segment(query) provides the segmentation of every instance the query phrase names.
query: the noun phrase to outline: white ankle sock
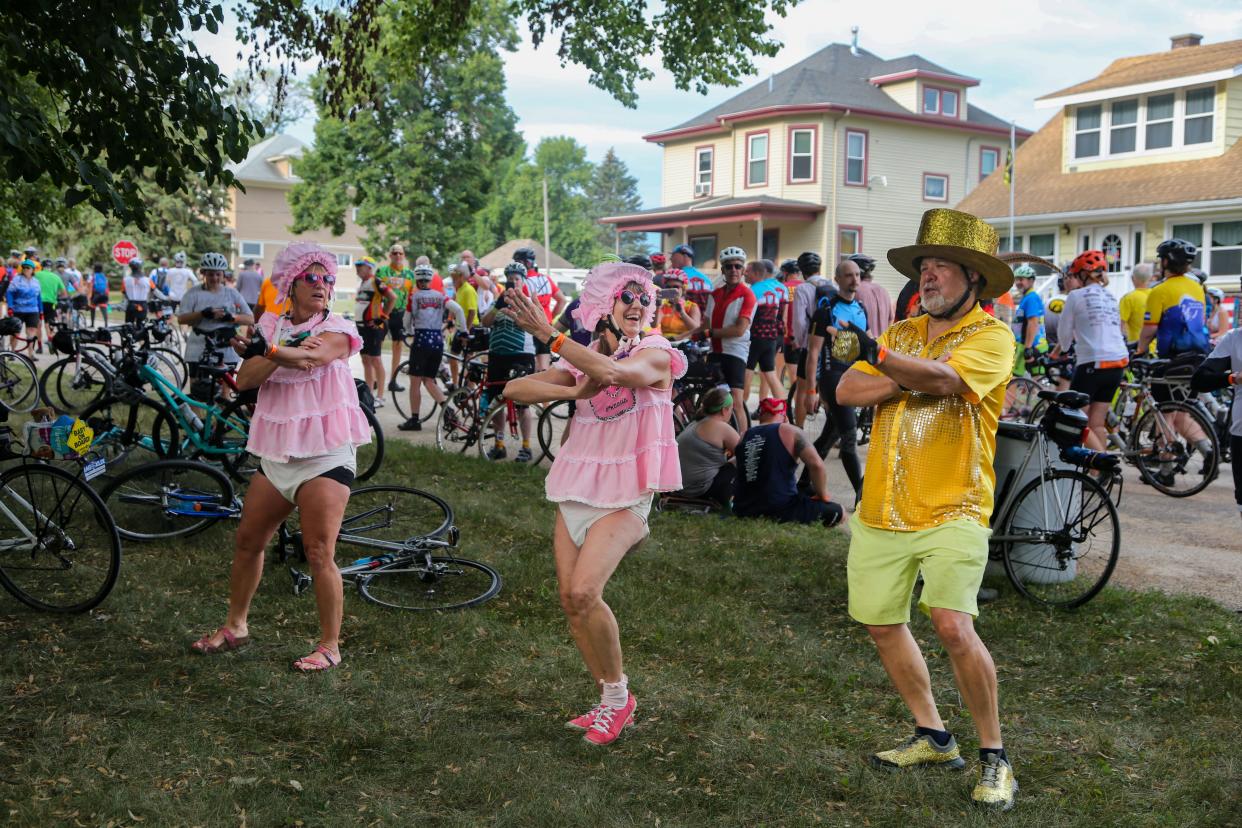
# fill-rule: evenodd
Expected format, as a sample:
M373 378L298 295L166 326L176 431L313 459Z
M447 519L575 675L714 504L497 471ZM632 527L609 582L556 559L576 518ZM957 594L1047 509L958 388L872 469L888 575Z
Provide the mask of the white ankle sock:
M601 703L616 708L624 707L628 700L628 677L623 675L619 681L615 683L602 682L602 694Z

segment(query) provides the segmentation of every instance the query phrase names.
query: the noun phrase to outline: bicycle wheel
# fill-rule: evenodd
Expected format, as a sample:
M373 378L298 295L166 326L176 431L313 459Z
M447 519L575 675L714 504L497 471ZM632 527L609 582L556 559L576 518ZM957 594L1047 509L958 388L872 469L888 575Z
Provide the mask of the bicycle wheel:
M382 427L375 413L365 406L360 406L369 423L371 432L371 442L358 447L356 455L356 466L355 481L361 482L369 479L377 473L383 462L385 450L384 435Z
M436 417L439 405L428 391L423 387L420 397L419 421L425 423ZM408 420L411 416L411 409L408 388L406 392L394 392L391 396L392 402L403 421ZM411 376L409 372L410 360L405 360L398 366L397 374L406 377L408 383L421 382L422 378ZM437 377L437 384L443 392L444 386Z
M184 389L188 378L188 370L186 362L180 354L170 348L154 347L148 349L146 364L172 383L179 389Z
M203 453L197 459L222 465L231 479L245 486L260 466L259 458L245 450L254 405L236 398L224 406L220 414L215 418L209 443L213 448L223 449L223 452Z
M542 416L543 406L534 403L523 406L514 406L512 419L510 416L510 409L503 399L492 399L492 406L482 419L476 448L480 457L486 460L498 460L515 458L523 439L522 425L523 417L527 418L526 440L530 439L530 430ZM537 449L528 462L531 466L539 463L542 458L542 451ZM505 450L503 455L494 450L501 445ZM522 408L527 408L526 412L522 413Z
M65 357L53 363L44 370L39 380L40 395L44 402L62 413L77 414L101 398L107 389L107 377L97 364L83 355L80 362L78 357Z
M553 461L571 420L571 400L560 400L547 405L539 417L537 425L538 439L543 456Z
M392 485L374 485L351 490L337 543L365 556L401 553L409 542L430 538L439 538L449 533L453 526L454 514L448 503L431 493L408 487ZM300 516L296 510L285 522L286 530L292 535L300 531Z
M176 453L180 445L180 431L176 418L159 403L143 397L124 400L114 397L106 397L84 409L78 416L94 430L92 449L106 460L109 468L114 470L123 464L152 462Z
M116 583L121 561L120 538L112 518L100 497L83 481L58 468L29 462L0 473L0 584L26 605L39 610L69 613L87 611L102 602Z
M1120 548L1120 529L1117 511L1107 492L1094 478L1076 469L1056 469L1030 481L1020 490L991 541L1000 543L1006 573L1017 590L1026 597L1038 603L1061 608L1073 608L1086 603L1104 587L1115 568Z
M464 453L478 440L479 428L477 412L477 399L468 391L463 389L454 393L440 406L436 424L436 446L443 451L455 451Z
M1037 399L1027 415L1025 422L1032 424L1040 423L1046 413L1048 408L1051 404L1050 400Z
M224 518L240 516L240 504L234 502L234 492L228 478L214 467L194 461L177 459L161 461L132 468L111 481L100 494L115 521L120 536L126 540L147 541L186 537L202 531Z
M500 575L490 567L475 561L450 557L422 556L416 553L380 567L359 580L358 589L364 599L381 606L412 611L461 609L480 605L498 594L502 585Z
M1044 389L1042 385L1027 377L1013 377L1006 388L1005 397L1000 419L1021 422L1029 422L1028 418L1035 406L1042 402L1038 396L1038 392Z
M1173 497L1187 497L1202 491L1215 479L1221 457L1213 426L1195 405L1177 401L1158 403L1156 407L1143 412L1132 430L1127 454L1134 460L1144 481L1160 492ZM1205 439L1210 447L1207 455L1200 451L1198 442Z
M0 351L0 403L11 411L21 413L30 412L40 401L38 377L33 363L25 356L9 351Z

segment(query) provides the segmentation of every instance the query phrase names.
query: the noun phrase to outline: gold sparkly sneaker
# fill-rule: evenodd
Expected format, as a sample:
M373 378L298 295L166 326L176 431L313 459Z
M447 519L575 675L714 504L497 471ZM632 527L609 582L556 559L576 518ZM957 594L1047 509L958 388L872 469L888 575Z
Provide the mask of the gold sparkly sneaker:
M1014 806L1018 785L1010 764L995 754L989 754L988 760L980 764L980 778L972 793L972 801L981 806L1006 811Z
M940 766L955 770L965 769L965 762L961 757L955 739L951 737L947 745L941 747L927 734L916 734L894 749L875 753L868 758L871 766L882 769L895 770L924 766Z

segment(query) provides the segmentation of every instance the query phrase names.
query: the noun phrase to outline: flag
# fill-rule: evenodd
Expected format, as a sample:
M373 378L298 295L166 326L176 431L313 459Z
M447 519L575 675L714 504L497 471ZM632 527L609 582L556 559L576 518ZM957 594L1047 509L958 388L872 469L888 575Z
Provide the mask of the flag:
M1013 160L1012 150L1007 150L1005 164L1004 183L1008 186L1012 186Z

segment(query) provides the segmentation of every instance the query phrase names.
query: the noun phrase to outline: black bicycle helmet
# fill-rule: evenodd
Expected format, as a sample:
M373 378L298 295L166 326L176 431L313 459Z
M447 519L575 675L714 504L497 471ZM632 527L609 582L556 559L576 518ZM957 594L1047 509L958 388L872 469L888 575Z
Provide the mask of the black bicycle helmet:
M533 266L536 262L537 257L535 251L531 248L525 246L514 251L513 257L515 261L521 262L528 266Z
M1183 239L1174 238L1161 242L1156 251L1158 258L1164 259L1177 266L1189 266L1198 254L1197 246Z
M505 266L504 271L505 278L514 277L525 277L527 273L527 268L521 261L513 261Z
M652 270L652 264L651 257L645 254L638 254L628 257L623 260L626 263L635 264L648 270Z
M876 260L869 256L859 253L854 253L847 258L857 264L861 272L865 274L872 272L876 265Z
M780 271L785 274L796 274L800 272L797 261L793 259L785 259L780 265Z
M802 274L806 276L814 275L820 271L822 264L822 260L819 254L812 251L806 251L798 256L796 263Z

